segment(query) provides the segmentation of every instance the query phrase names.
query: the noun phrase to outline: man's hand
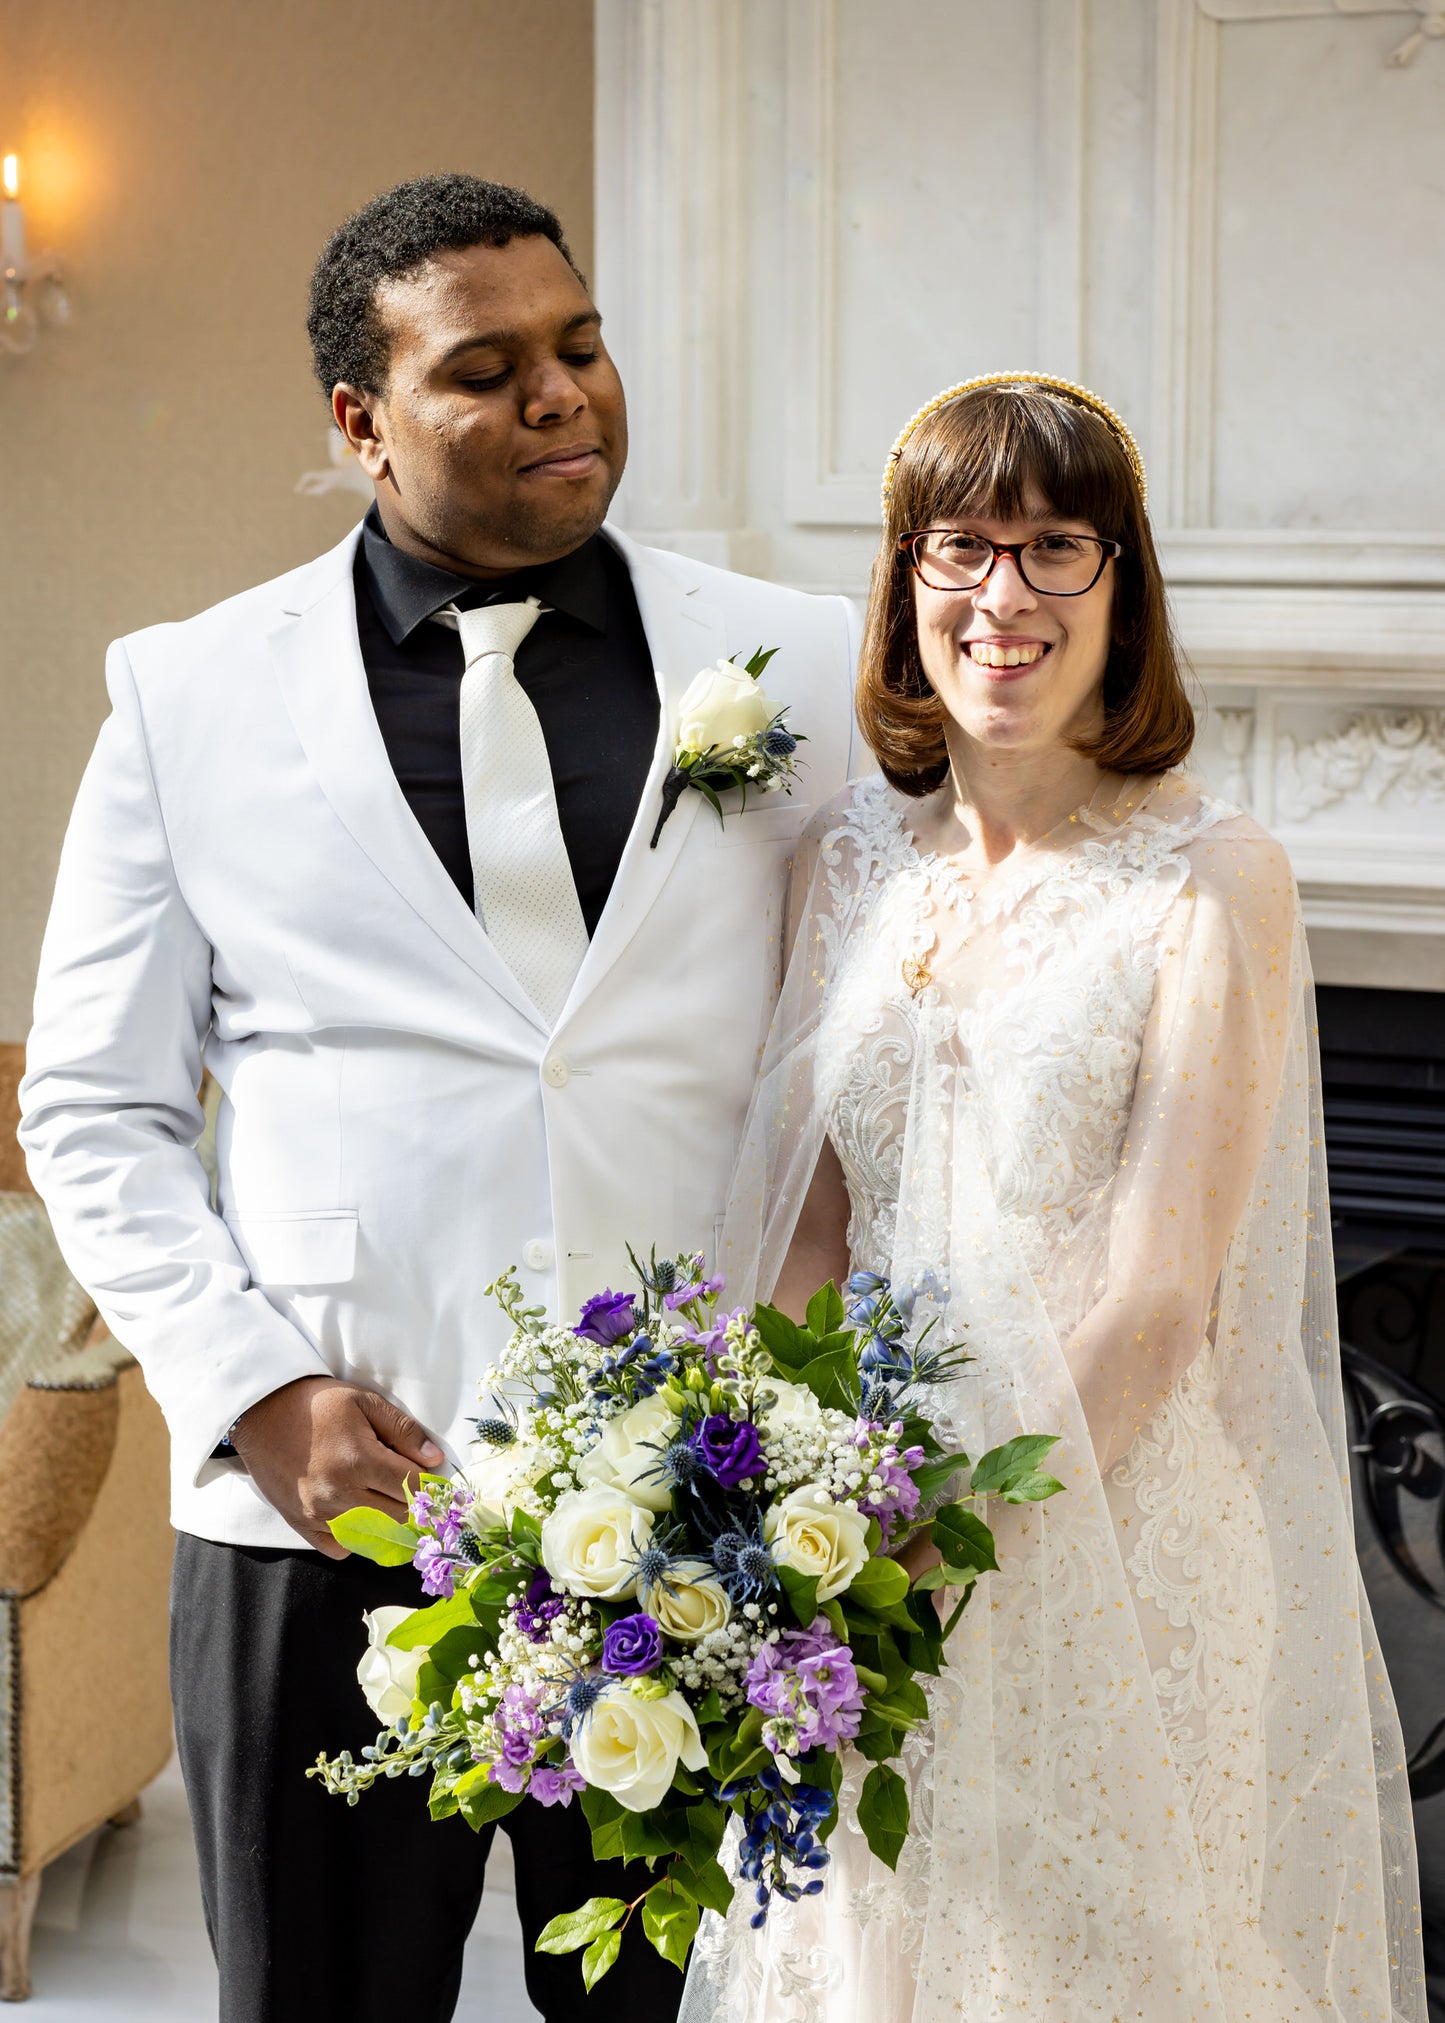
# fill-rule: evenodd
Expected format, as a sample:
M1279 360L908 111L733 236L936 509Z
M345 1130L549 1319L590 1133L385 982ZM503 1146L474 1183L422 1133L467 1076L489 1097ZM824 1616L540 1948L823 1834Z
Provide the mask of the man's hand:
M445 1460L442 1451L415 1420L378 1393L333 1377L299 1378L261 1400L242 1415L231 1436L235 1449L268 1502L317 1550L335 1560L349 1556L328 1530L327 1520L355 1506L368 1505L402 1521L408 1516L404 1483L421 1469L434 1470Z

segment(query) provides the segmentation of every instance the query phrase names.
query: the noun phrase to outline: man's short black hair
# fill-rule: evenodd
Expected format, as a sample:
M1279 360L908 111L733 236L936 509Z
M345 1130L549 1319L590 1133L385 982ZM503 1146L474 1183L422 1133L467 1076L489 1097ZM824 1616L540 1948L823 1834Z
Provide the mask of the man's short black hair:
M337 383L345 383L377 395L385 388L389 364L389 341L375 301L380 283L407 275L436 253L482 245L501 248L515 238L541 236L554 244L582 279L555 213L519 189L459 173L429 175L403 183L379 195L343 223L327 242L313 273L307 322L316 374L328 399Z

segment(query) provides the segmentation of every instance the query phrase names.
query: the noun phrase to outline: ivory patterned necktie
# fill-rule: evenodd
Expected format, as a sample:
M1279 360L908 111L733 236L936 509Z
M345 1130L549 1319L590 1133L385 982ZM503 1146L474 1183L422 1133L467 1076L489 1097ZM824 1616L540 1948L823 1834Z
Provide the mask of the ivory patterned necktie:
M443 623L456 623L466 661L459 706L464 802L477 914L499 955L549 1024L555 1024L587 949L589 940L559 822L553 779L540 721L515 673L514 654L547 607L533 599L458 611L455 605L436 615Z

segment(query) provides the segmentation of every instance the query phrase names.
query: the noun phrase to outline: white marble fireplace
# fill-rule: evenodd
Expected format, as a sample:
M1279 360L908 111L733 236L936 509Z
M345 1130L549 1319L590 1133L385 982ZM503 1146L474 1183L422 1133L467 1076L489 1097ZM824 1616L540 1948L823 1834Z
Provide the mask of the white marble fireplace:
M1007 365L1048 371L1091 384L1138 427L1179 624L1202 689L1205 770L1287 841L1302 885L1317 971L1330 982L1445 990L1445 12L1383 0L597 0L597 291L630 389L637 449L618 515L647 539L803 586L864 594L876 529L878 471L899 422L940 385Z

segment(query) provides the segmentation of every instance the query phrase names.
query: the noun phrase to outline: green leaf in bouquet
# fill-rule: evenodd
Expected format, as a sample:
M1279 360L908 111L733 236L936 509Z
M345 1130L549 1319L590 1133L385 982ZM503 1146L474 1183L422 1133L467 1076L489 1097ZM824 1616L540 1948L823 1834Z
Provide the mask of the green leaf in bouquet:
M673 1854L686 1854L691 1844L685 1808L665 1805L644 1813L625 1811L621 1822L622 1852L626 1860L650 1860Z
M854 1411L857 1405L856 1368L851 1350L839 1349L816 1355L794 1372L796 1380L812 1391L822 1405L845 1411Z
M582 1960L582 1974L585 1991L590 1994L593 1988L615 1963L619 1955L622 1941L622 1933L616 1929L605 1933L588 1945Z
M475 1831L507 1815L520 1803L522 1794L509 1792L489 1780L488 1766L478 1765L460 1778L454 1788L459 1808L468 1825Z
M714 1857L696 1865L683 1861L676 1862L669 1871L679 1887L687 1892L701 1906L726 1915L733 1901L734 1885L721 1865Z
M806 1577L792 1566L784 1564L778 1567L778 1576L785 1596L798 1624L804 1629L810 1629L818 1613L817 1598L818 1576Z
M854 1576L846 1592L851 1602L877 1612L893 1609L904 1601L909 1587L909 1577L905 1569L895 1560L883 1556L868 1559Z
M865 1714L851 1746L868 1761L877 1762L896 1756L900 1753L906 1731L869 1709Z
M708 1800L688 1806L686 1815L688 1839L685 1857L692 1868L701 1869L718 1854L726 1828L728 1813L721 1804Z
M419 1542L419 1535L411 1526L399 1523L383 1513L366 1506L357 1506L328 1521L328 1529L343 1547L383 1566L398 1566L411 1562Z
M724 1717L721 1700L715 1688L709 1688L697 1705L694 1711L699 1728L721 1721Z
M397 1625L386 1641L393 1648L409 1650L434 1646L451 1630L464 1626L475 1632L477 1620L470 1593L465 1588L457 1590L450 1598L416 1610Z
M820 1610L841 1642L850 1643L850 1631L842 1606L835 1596L820 1604Z
M622 1823L626 1815L624 1809L611 1795L597 1787L587 1786L580 1792L579 1799L583 1813L591 1830L592 1852L597 1860L620 1858L622 1854Z
M779 1371L791 1374L801 1367L815 1351L815 1342L791 1318L772 1306L762 1303L754 1309L754 1324L764 1347Z
M998 1570L992 1531L976 1513L959 1503L943 1505L934 1517L930 1530L930 1538L950 1568L968 1568L978 1573ZM963 1585L958 1580L949 1580L948 1585Z
M843 1301L834 1282L830 1280L826 1285L818 1290L809 1301L806 1311L806 1324L815 1337L821 1338L845 1326L847 1317Z
M761 1740L764 1715L760 1709L751 1706L736 1730L723 1734L716 1743L709 1746L709 1767L719 1783L735 1782L773 1759Z
M912 1471L912 1478L920 1493L920 1498L924 1505L949 1488L968 1461L967 1454L948 1454L926 1462ZM905 1442L908 1437L905 1429Z
M515 1508L510 1512L508 1530L513 1547L520 1551L530 1553L534 1558L540 1553L541 1527L539 1520L531 1513L520 1508Z
M902 1679L888 1689L884 1695L870 1698L868 1704L871 1712L895 1726L914 1727L928 1718L928 1702L921 1688L911 1679Z
M856 1677L867 1693L879 1696L886 1695L888 1688L888 1682L886 1676L869 1668L859 1661L855 1652L854 1667Z
M575 1911L557 1916L549 1922L537 1939L534 1950L555 1954L564 1954L590 1944L615 1928L625 1916L629 1907L625 1901L615 1898L593 1897Z
M434 1782L428 1800L429 1817L434 1821L454 1815L459 1811L459 1803L454 1786L443 1787Z
M895 1868L907 1835L909 1820L909 1804L907 1788L902 1777L885 1765L879 1764L864 1779L858 1806L858 1821L873 1853L891 1869Z
M835 1751L823 1755L820 1770L813 1775L814 1783L826 1786L832 1794L833 1804L828 1814L821 1820L816 1829L816 1838L825 1845L839 1823L840 1813L837 1801L842 1778L842 1763L840 1755Z
M1038 1469L1038 1464L1057 1442L1057 1436L1021 1435L981 1456L972 1469L971 1490L973 1494L999 1494L1009 1501L1040 1500L1063 1487ZM1037 1487L1047 1481L1051 1488ZM1024 1484L1034 1485L1026 1493Z
M439 1699L445 1707L451 1705L457 1683L474 1669L471 1661L496 1644L495 1624L490 1628L474 1621L447 1632L427 1653L418 1676L416 1695L426 1706Z
M699 1905L668 1878L653 1886L642 1900L641 1909L644 1934L662 1957L684 1972L688 1954L700 1921Z

